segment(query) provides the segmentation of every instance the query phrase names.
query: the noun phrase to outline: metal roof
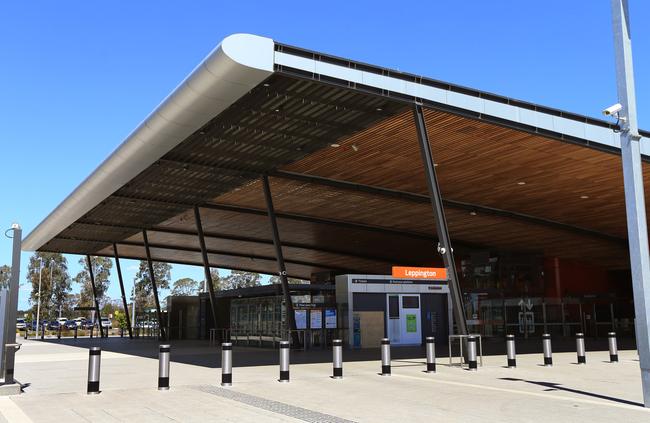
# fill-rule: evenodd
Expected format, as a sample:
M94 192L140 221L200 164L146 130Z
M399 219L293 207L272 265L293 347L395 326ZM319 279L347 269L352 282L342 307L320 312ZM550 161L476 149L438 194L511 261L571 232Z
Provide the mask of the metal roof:
M192 264L201 264L191 208L202 207L211 266L271 273L276 267L264 210L258 198L260 174L271 174L278 203L281 234L290 275L304 278L321 271L385 272L391 263L423 264L432 261L431 245L436 239L425 191L408 181L418 176L400 168L393 157L409 153L408 135L397 136L408 129L409 108L416 102L428 108L431 131L437 131L432 143L448 143L441 156L456 150L449 162L460 168L465 163L478 166L503 154L507 143L508 155L520 155L522 160L552 149L568 161L549 165L548 169L572 168L572 159L588 174L598 175L605 163L610 167L618 153L619 139L611 123L405 73L287 46L259 36L239 34L226 38L91 175L24 239L23 249L111 256L114 242L123 257L144 258L140 230L149 229L152 252L155 260ZM542 239L527 242L530 250L548 252L554 240L571 245L586 245L584 254L616 248L620 253L611 266L624 264L625 234L619 232L618 221L603 226L588 216L578 220L525 204L526 196L506 207L488 200L474 201L467 186L455 193L452 182L440 183L448 207L466 214L472 212L496 229L490 234L475 231L452 237L455 246L520 248L521 243L501 237L504 226L517 235L544 228ZM368 143L362 161L348 154L357 144ZM605 199L622 208L615 179L610 180L613 199ZM489 145L481 159L476 151ZM373 206L373 214L357 210ZM331 148L332 144L341 144L345 149ZM434 156L442 151L433 144Z

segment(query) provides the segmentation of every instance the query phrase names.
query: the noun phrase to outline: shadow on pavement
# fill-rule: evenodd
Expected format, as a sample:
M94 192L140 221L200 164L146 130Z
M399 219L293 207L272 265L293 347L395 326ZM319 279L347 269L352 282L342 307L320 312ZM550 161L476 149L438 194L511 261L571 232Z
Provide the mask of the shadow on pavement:
M499 378L502 380L517 382L524 382L541 386L548 388L546 391L559 390L578 394L616 402L636 406L642 407L645 406L641 403L613 397L596 393L575 389L566 387L561 384L541 381L534 381L522 379L506 377L507 378Z
M86 348L98 345L105 351L155 359L158 359L158 346L162 343L154 339L131 339L118 337L100 338L69 338L37 340L40 342ZM207 340L171 340L172 347L171 360L175 362L214 368L220 367L221 351L219 346L210 346ZM233 353L233 365L237 367L273 365L278 363L278 349L242 346L235 345ZM307 351L291 350L291 364L324 363L331 362L332 358L331 348L323 349L316 347ZM424 346L392 346L391 357L393 361L410 361L414 364L419 363L424 364L426 355ZM364 349L344 349L344 362L381 360L380 347ZM500 338L485 338L483 342L483 355L505 355L505 341ZM542 353L541 340L537 339L517 340L517 353ZM570 338L553 339L553 352L575 352L575 340ZM587 351L607 351L607 339L598 340L587 339ZM440 360L449 358L447 342L436 344L436 357ZM618 341L621 349L634 348L634 340L623 339ZM455 348L454 354L458 357L458 352Z

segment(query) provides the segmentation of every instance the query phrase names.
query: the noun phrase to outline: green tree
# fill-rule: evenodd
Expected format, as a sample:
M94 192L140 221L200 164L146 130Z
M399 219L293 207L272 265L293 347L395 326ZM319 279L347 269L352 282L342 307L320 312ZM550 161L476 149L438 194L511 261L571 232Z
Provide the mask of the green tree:
M39 276L41 280L41 318L49 318L58 317L59 307L63 306L66 295L71 291L70 280L67 265L67 259L60 253L35 252L30 258L28 265L27 276L27 280L32 284L32 290L30 296L30 302L33 306L33 313L35 314L38 302L39 284Z
M186 296L197 295L200 289L200 282L196 281L191 278L184 278L176 280L174 283L171 294L177 296Z
M4 265L0 266L0 289L8 288L10 279L11 267L7 265Z
M152 296L153 288L148 267L147 261L141 260L139 265L139 269L134 278L135 284L136 310L142 310L146 308L152 308L154 305L154 301ZM169 289L171 276L171 265L163 262L153 262L154 277L159 291L163 289Z
M108 300L106 293L110 284L110 274L113 264L110 258L104 257L95 257L91 256L91 261L97 294L98 302L100 306ZM93 290L89 272L87 259L84 257L79 260L79 264L82 266L82 270L76 275L74 279L76 283L81 285L79 300L79 305L85 307L90 307L94 306Z
M232 289L249 287L261 285L261 277L259 273L241 271L233 270L226 278L220 279L221 289Z
M120 329L127 329L127 321L125 312L120 310L116 310L114 316L115 321L116 320L117 324Z
M309 284L310 282L306 280L295 278L287 278L289 284ZM270 284L279 284L281 283L281 279L280 277L276 275L277 276L271 276L269 280Z

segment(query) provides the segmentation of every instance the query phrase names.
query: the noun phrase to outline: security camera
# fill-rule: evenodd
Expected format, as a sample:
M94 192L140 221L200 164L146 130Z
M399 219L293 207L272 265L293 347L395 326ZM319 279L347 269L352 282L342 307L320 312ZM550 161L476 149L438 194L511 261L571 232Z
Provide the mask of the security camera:
M607 108L602 111L603 115L607 116L614 115L621 111L623 107L620 103L617 103Z

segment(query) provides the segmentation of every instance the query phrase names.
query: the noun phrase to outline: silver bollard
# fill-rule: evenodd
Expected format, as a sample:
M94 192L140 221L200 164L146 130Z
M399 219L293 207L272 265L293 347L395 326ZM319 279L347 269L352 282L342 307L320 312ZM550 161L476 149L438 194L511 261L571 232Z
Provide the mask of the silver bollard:
M279 346L280 350L280 375L279 382L288 383L290 379L289 368L289 358L290 346L289 341L281 341Z
M616 333L614 332L609 332L608 335L609 352L610 358L610 362L618 362L618 353L617 344Z
M382 364L381 375L384 376L391 376L391 368L390 345L390 340L387 338L383 338L381 341L381 360Z
M477 337L470 335L467 339L467 353L469 370L473 371L477 371L477 345L476 347Z
M426 373L433 373L436 371L435 354L435 337L426 337Z
M507 358L507 368L516 368L516 358L515 339L515 335L511 334L506 335Z
M342 379L343 375L342 360L342 340L338 339L332 340L333 350L333 374L332 379Z
M158 390L169 390L170 359L170 345L160 345L159 350L159 367L158 386Z
M544 362L544 366L545 366L549 367L553 365L552 359L551 340L550 334L542 334L543 352Z
M232 386L232 343L224 342L222 345L222 359L221 363L222 369L222 375L221 386Z
M578 364L586 364L585 348L584 335L583 333L576 333L576 344L577 358Z
M87 386L87 394L99 394L100 392L99 388L100 380L101 347L91 347L89 351L88 379Z

